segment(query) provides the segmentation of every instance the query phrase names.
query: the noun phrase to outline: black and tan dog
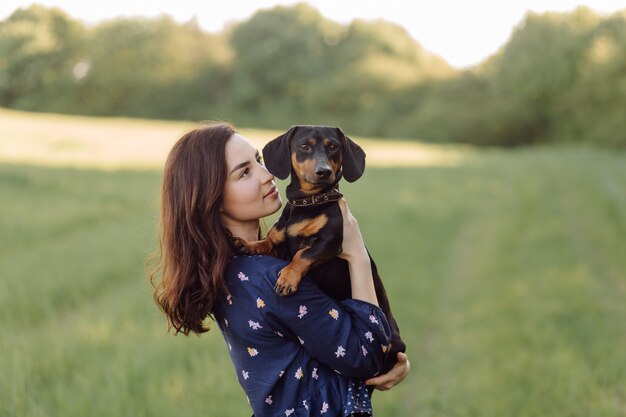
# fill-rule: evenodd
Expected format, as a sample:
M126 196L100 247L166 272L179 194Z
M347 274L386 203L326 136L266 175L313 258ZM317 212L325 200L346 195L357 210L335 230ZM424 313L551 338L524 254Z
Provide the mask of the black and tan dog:
M365 168L365 152L338 128L322 126L294 126L282 135L271 141L264 147L263 152L266 168L278 178L285 179L291 174L291 181L286 190L288 202L279 219L270 229L266 238L255 242L237 241L238 246L246 253L271 254L291 261L280 273L275 289L277 293L287 296L296 291L303 276L311 277L325 293L339 300L352 297L347 262L336 257L342 251L343 229L343 218L337 201L342 198L337 185L342 176L349 182L354 182L362 176ZM391 312L387 295L374 263L370 258L378 302L388 319L392 331L391 346L383 372L389 370L396 361L397 352L404 352L406 347L400 336L397 324Z

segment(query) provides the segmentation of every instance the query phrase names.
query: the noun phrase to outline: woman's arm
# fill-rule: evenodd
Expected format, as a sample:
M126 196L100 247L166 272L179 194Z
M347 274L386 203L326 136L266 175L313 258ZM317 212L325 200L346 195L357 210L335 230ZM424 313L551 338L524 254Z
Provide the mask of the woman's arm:
M344 223L343 253L338 256L348 261L351 279L352 291L352 297L378 305L373 280L370 260L363 241L357 221L351 213L345 200L343 198L338 202L342 212ZM410 370L410 363L406 354L398 352L397 357L398 361L390 371L385 374L366 380L366 384L373 386L378 390L385 391L390 389L401 382L408 374Z
M364 243L357 221L351 213L344 198L339 203L343 218L343 238L342 253L338 256L348 262L351 282L352 298L371 303L378 306L378 302L373 281L370 259L366 249Z
M278 296L273 290L273 283L270 282L263 298L265 305L261 311L267 324L282 337L291 338L312 356L329 367L348 377L368 378L380 372L386 358L386 349L390 342L390 329L385 315L379 307L361 300L349 299L338 302L322 292L311 279L303 279L296 293L287 297ZM277 268L267 274L274 276L273 282L281 268Z

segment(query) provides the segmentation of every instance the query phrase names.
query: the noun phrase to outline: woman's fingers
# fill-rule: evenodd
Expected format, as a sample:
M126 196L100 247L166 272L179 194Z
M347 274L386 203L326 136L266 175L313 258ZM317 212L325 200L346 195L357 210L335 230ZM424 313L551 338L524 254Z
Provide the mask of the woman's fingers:
M406 354L399 352L397 356L398 361L390 371L385 374L366 380L366 385L375 386L376 389L383 391L389 390L406 378L410 370L410 363Z
M350 212L348 207L347 202L344 198L341 198L338 202L339 205L341 210L342 215L345 222L346 217Z

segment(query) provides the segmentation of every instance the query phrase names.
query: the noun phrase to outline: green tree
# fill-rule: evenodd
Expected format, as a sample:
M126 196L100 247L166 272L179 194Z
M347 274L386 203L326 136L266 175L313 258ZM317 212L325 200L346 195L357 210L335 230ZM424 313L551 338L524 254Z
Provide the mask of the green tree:
M223 92L220 85L212 80L223 77L223 68L230 65L231 54L226 43L218 38L202 32L194 22L180 26L167 16L157 19L118 19L101 24L95 28L91 39L89 52L84 59L90 69L81 84L82 94L85 104L91 113L156 117L184 117L190 115L190 108L198 105L198 94L206 93L205 102L210 103ZM191 94L195 97L184 97Z
M600 22L591 33L587 42L583 60L578 67L579 76L575 85L563 94L555 109L555 126L552 133L553 139L611 145L626 146L626 73L626 9Z
M546 13L541 15L529 13L513 34L511 38L499 55L491 64L492 96L495 100L508 103L495 116L503 121L511 123L511 128L500 129L500 133L510 137L493 138L491 142L515 144L539 142L546 139L550 134L554 121L554 108L561 96L574 86L578 77L578 69L583 60L587 37L599 19L590 9L582 7L571 13Z
M231 43L236 54L237 64L234 68L232 98L234 106L242 111L241 116L262 126L284 126L290 119L295 120L305 114L307 87L312 80L328 72L329 63L327 50L335 41L339 27L323 18L318 11L303 3L291 7L276 7L272 9L259 11L249 20L238 25L232 30Z
M0 106L11 107L32 110L50 110L63 111L71 104L71 91L74 85L73 69L84 49L84 26L66 15L62 10L34 5L26 9L19 9L4 21L0 22Z
M383 20L369 21L356 20L345 26L324 18L317 10L303 3L288 7L281 6L257 12L253 17L214 35L201 31L195 19L180 25L168 17L153 19L114 19L88 29L58 9L38 6L18 10L0 24L0 106L33 110L183 119L231 119L242 125L282 129L294 123L336 124L353 134L403 137L442 142L461 142L489 145L511 146L551 141L575 141L626 146L626 14L626 10L605 18L582 6L571 13L528 13L499 52L479 66L465 71L455 71L441 58L425 50L403 28Z
M369 22L356 19L342 33L336 46L330 50L328 71L322 76L315 79L311 89L309 109L310 114L318 114L336 124L340 124L359 134L386 135L388 123L381 115L385 114L393 97L423 82L453 75L454 71L444 60L424 50L402 27L382 20Z
M235 107L241 110L248 123L261 126L280 127L295 123L319 123L345 126L355 133L377 134L381 125L371 122L378 119L372 111L378 111L381 101L385 101L387 97L428 78L448 75L454 72L445 61L427 52L399 26L383 21L356 21L346 27L325 19L318 11L305 4L299 4L292 7L278 7L258 12L249 20L238 25L233 31L231 39L237 62L233 76L233 100Z

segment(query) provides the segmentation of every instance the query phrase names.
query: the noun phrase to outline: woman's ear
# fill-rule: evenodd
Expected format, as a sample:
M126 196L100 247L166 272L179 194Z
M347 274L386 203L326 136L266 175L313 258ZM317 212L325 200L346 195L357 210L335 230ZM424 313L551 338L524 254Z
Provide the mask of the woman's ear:
M365 168L365 161L366 155L362 148L354 142L342 132L340 128L336 128L338 136L343 143L344 144L343 161L342 169L344 178L349 182L353 182L359 179L363 175Z
M290 142L298 126L293 126L285 133L266 144L262 151L265 165L268 171L280 179L285 179L291 174L291 159Z

